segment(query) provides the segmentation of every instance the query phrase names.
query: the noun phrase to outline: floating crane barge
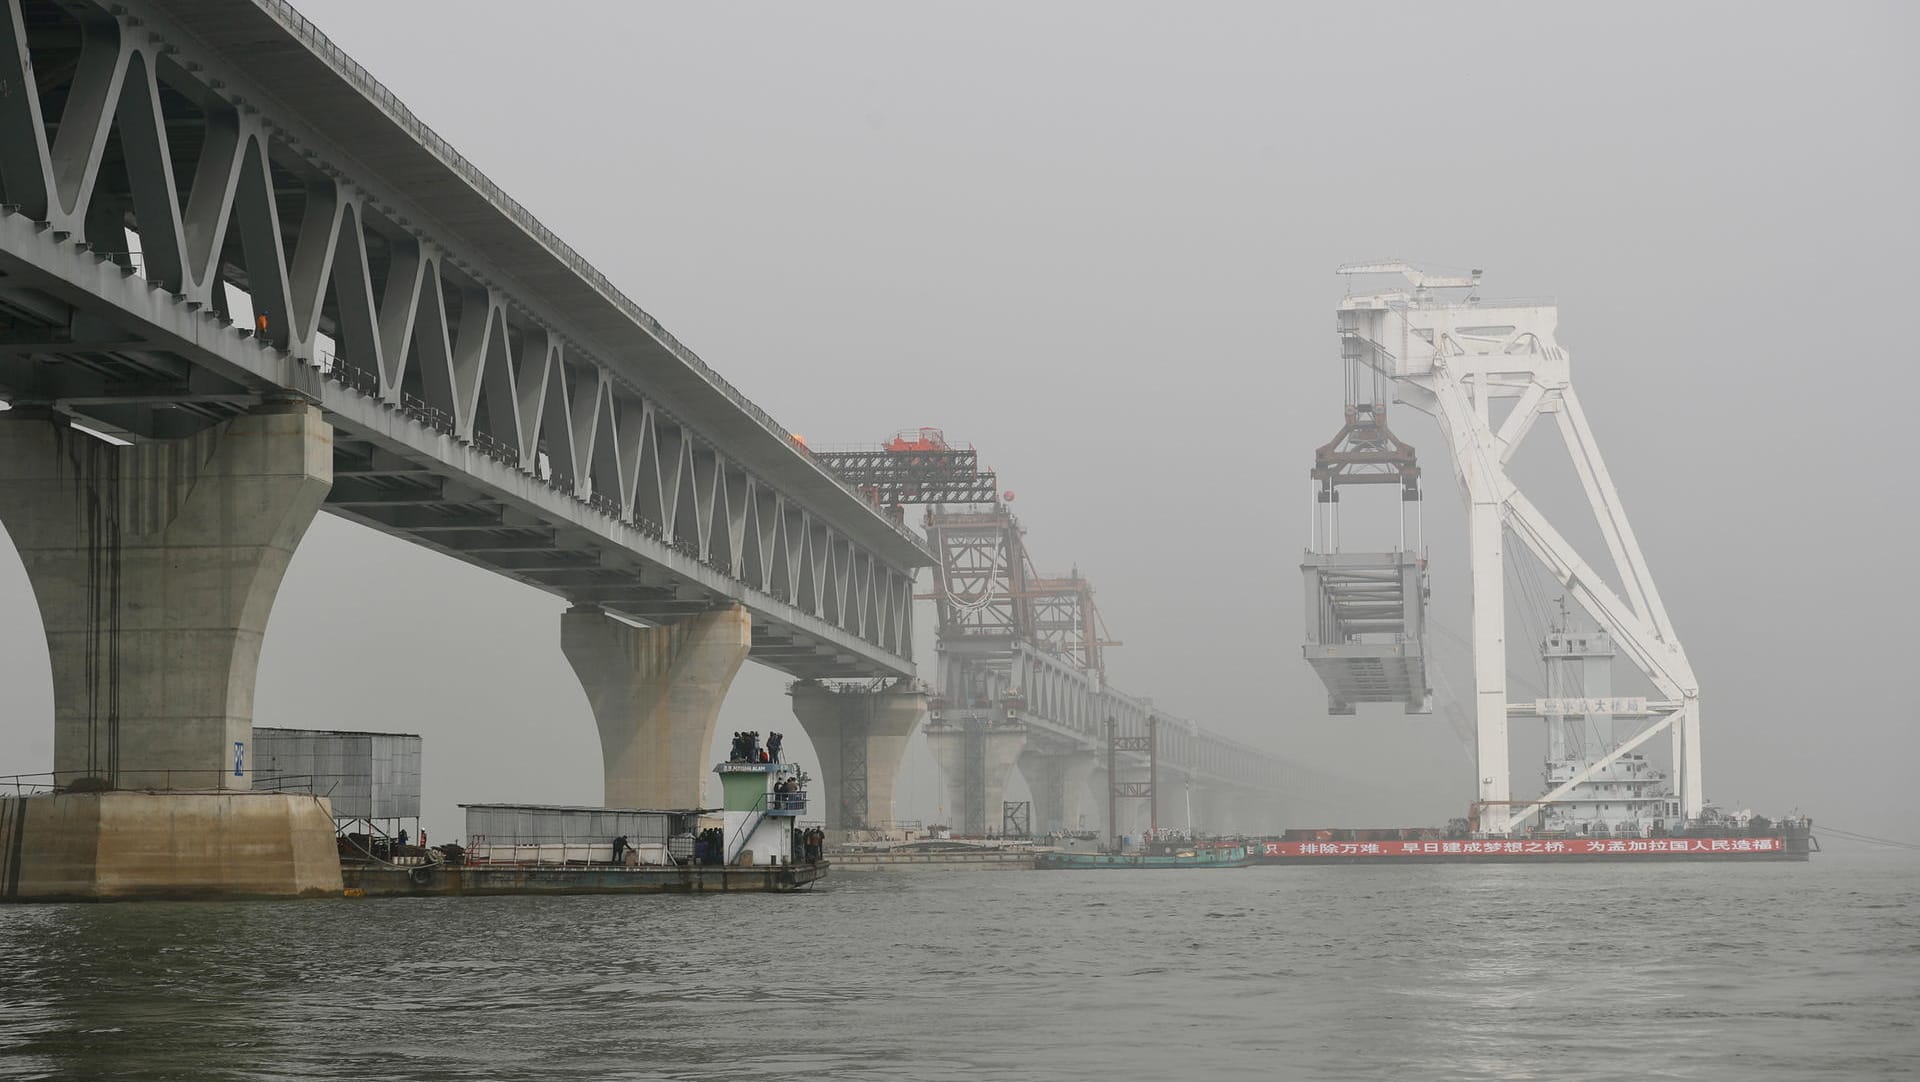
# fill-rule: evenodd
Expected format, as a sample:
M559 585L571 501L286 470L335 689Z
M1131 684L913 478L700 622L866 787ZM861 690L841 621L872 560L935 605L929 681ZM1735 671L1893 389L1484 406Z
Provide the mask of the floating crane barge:
M1703 799L1700 688L1647 566L1573 386L1568 352L1556 341L1557 307L1546 301L1481 301L1480 273L1440 277L1400 261L1342 266L1348 279L1394 275L1402 281L1377 294L1348 291L1337 312L1346 393L1344 426L1315 456L1313 542L1303 559L1307 612L1303 656L1328 688L1330 714L1351 715L1360 703L1399 703L1408 713L1433 713L1437 699L1471 736L1479 780L1468 815L1442 828L1296 830L1249 844L1255 860L1265 863L1381 864L1610 861L1803 861L1819 848L1809 820L1724 812ZM1421 531L1421 475L1414 450L1388 427L1389 402L1407 404L1437 420L1467 507L1471 561L1473 685L1469 696L1454 696L1429 654L1428 563ZM1509 461L1539 421L1550 418L1565 447L1610 558L1609 577L1588 563L1507 471ZM1523 601L1540 604L1525 588L1529 571L1562 597L1540 644L1546 693L1517 703L1510 694L1506 647L1508 574L1519 576ZM1374 485L1390 487L1398 499L1398 539L1391 545L1349 546L1341 528L1342 494ZM1515 718L1546 726L1545 791L1536 798L1512 797L1508 728ZM1651 694L1617 695L1612 685L1615 660L1623 654ZM1660 735L1668 737L1667 770L1646 757ZM1537 565L1522 569L1507 558L1522 549Z

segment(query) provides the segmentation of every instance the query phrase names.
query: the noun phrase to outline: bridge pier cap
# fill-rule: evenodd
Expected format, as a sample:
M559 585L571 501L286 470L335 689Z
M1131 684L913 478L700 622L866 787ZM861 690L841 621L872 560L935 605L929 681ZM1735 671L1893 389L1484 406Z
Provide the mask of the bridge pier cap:
M617 620L594 608L575 607L562 614L562 649L587 694L601 739L604 775L603 806L637 808L698 808L719 712L730 684L751 648L751 617L743 607L734 605L661 626L643 628Z

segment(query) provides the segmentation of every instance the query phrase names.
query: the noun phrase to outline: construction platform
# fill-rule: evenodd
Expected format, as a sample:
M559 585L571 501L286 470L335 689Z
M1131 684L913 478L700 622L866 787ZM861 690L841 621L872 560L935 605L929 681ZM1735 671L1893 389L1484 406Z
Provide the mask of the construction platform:
M1035 849L1031 846L1016 846L985 844L956 840L925 840L890 845L848 846L829 850L830 859L838 869L848 872L909 871L997 871L1030 870L1035 867Z
M495 865L461 866L426 864L411 866L343 863L341 873L347 897L698 893L717 892L790 892L807 888L827 875L831 861L772 865L661 865L576 867L544 865Z

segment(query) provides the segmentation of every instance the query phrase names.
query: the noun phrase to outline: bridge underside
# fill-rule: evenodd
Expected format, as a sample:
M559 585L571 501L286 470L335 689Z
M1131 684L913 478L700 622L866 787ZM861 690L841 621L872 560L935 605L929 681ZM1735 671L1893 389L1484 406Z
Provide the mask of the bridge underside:
M327 511L590 607L653 625L742 603L753 616L753 659L799 678L900 676L911 672L910 661L749 587L695 552L648 535L505 461L485 447L462 443L356 387L348 369L310 367L234 329L222 315L157 290L122 265L17 213L0 211L0 395L19 409L48 408L108 437L133 442L179 440L279 400L318 402L334 429L334 485L322 507ZM905 605L904 588L887 602L897 612Z
M563 640L600 722L610 796L655 807L696 804L713 717L743 656L802 678L911 678L912 574L928 560L920 542L822 469L801 445L456 152L288 5L247 0L0 0L0 467L0 506L33 585L54 663L56 785L71 791L249 789L254 666L280 575L313 515L323 509L569 600ZM219 834L226 805L206 805L189 836ZM330 830L320 821L318 855L333 861ZM84 844L90 827L52 826Z
M919 544L824 472L770 419L395 100L393 95L290 8L241 0L143 0L115 5L0 0L0 400L70 416L93 431L137 442L182 439L280 398L320 406L335 432L338 485L325 509L586 605L652 624L739 604L752 613L754 659L799 677L910 676L911 570L926 561Z

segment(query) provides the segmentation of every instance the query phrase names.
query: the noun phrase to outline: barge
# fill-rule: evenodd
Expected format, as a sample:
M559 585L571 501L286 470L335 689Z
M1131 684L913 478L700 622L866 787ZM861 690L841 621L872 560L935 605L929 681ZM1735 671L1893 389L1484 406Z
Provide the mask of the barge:
M737 892L787 892L804 889L826 876L831 862L824 860L814 862L741 866L686 864L656 866L584 865L580 866L427 864L408 866L374 863L342 864L342 877L347 897L528 895L533 894L635 894Z
M1247 847L1240 843L1214 843L1197 842L1184 844L1154 843L1137 850L1097 851L1047 850L1036 853L1033 867L1044 870L1186 870L1244 868L1252 863Z
M341 880L348 897L787 892L806 889L829 874L822 831L798 829L798 818L807 810L806 775L797 765L776 760L779 745L770 741L771 753L760 750L756 739L736 742L732 759L713 768L722 781L723 801L718 817L703 809L659 810L513 804L467 804L467 846L409 847L403 830L396 844L358 834L341 835Z
M1249 841L1255 863L1295 865L1308 864L1437 864L1625 862L1634 863L1685 861L1728 863L1759 861L1807 861L1819 848L1808 819L1799 818L1776 821L1756 818L1743 823L1732 820L1704 823L1700 829L1672 835L1611 837L1478 837L1429 829L1354 830L1332 829L1290 831L1278 838Z
M830 849L827 855L838 870L850 872L913 871L989 871L1030 870L1035 867L1035 849L1029 845L1013 845L943 839L928 839L884 845L846 845Z

